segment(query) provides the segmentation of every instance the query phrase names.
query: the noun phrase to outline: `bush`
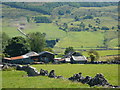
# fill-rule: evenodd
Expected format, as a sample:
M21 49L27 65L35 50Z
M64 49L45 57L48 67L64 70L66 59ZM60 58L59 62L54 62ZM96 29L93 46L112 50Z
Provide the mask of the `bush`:
M6 55L6 54L10 56L11 57L19 56L29 52L30 50L30 46L28 42L27 43L26 39L20 36L16 36L18 37L13 37L13 38L8 40L8 44L5 48L3 53Z
M67 47L64 53L64 54L68 54L69 52L73 52L74 51L73 47L68 47L68 49Z
M58 13L60 15L64 15L64 12L61 10L59 10Z
M35 19L34 19L36 23L51 23L52 22L49 18L45 17L35 17Z
M69 28L69 31L82 31L80 29L76 27L71 27L73 28Z
M100 29L103 30L108 30L110 29L106 26L104 26Z
M93 16L89 15L88 15L84 17L82 18L84 19L93 19Z
M99 55L97 51L95 50L89 50L88 53L89 57L90 55L91 61L91 62L95 62L94 61L99 59Z

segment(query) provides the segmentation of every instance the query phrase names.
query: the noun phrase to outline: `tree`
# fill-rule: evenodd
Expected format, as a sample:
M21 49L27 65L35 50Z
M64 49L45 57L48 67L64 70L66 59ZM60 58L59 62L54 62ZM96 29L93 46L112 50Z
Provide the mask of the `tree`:
M79 21L80 18L77 16L74 17L75 21Z
M56 42L56 40L46 40L46 46L49 47L53 48L55 46Z
M93 26L90 24L87 26L91 28Z
M66 32L68 31L68 29L67 31L68 27L67 23L65 23L58 28L61 29Z
M26 18L28 23L30 22L30 17L27 16Z
M98 52L94 50L90 50L89 52L88 50L88 55L90 56L91 62L95 62L93 61L98 60L99 56Z
M46 45L45 38L45 34L44 33L42 34L39 32L35 32L33 33L29 33L28 36L32 39L28 39L28 41L30 45L31 50L36 52L40 52L44 50L42 49L44 49Z
M10 39L8 35L4 32L2 34L2 50L3 52L5 48L8 43L9 38Z
M97 31L97 27L93 27L93 29L92 27L93 31Z
M61 10L59 10L58 13L60 15L64 15L64 12Z
M82 18L84 19L93 19L93 16L89 15L88 15L84 17Z
M98 17L96 20L96 24L100 24L100 19Z
M76 32L81 31L78 27L77 27L73 27L69 28L69 31L78 31Z
M85 24L82 22L81 22L79 27L81 31L84 31L85 29Z
M66 49L64 53L65 54L70 53L68 52L73 52L74 51L73 47L70 47L66 48Z
M66 10L66 13L69 14L72 12L70 10Z
M68 27L67 23L63 23L65 24L63 26L65 31L67 31Z
M115 29L114 25L113 27L112 25L112 30Z
M34 19L36 23L51 23L52 21L47 17L35 17L35 19Z
M90 54L91 63L92 62L96 61L95 60L95 55L94 54Z
M108 30L110 29L106 26L104 26L100 29L103 30Z
M27 41L22 37L20 36L16 36L18 37L13 37L12 39L8 40L8 44L5 48L4 53L10 56L10 57L19 56L29 52L30 51L30 47Z

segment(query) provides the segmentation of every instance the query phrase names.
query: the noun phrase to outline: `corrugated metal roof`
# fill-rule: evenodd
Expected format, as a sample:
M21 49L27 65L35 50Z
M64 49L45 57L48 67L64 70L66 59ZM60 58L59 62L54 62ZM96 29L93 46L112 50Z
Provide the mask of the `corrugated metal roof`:
M6 58L6 57L3 59L12 60L23 59L25 57L21 56L17 56L17 57Z
M19 59L23 59L25 57L21 56L16 56L18 57L11 57L11 60Z
M68 54L63 57L64 58L68 58L72 56L83 56L83 55L77 52L69 52Z
M13 57L9 58L5 57L4 59L11 60L15 60L20 59L29 58L31 56L35 56L40 55L38 53L34 52L30 52L24 55Z
M86 61L87 60L85 56L72 56L73 60L78 61Z
M45 53L53 54L54 55L52 52L44 51L42 52L40 52L39 55L41 55Z
M30 53L26 53L25 55L31 57L29 56L33 56L40 55L38 53L34 52L28 52Z
M41 55L45 53L53 54L54 55L53 53L46 51L44 51L40 53L39 54L35 52L30 52L24 55L15 57L7 58L8 57L3 58L9 60L14 60L21 59L28 58L32 56L36 56Z

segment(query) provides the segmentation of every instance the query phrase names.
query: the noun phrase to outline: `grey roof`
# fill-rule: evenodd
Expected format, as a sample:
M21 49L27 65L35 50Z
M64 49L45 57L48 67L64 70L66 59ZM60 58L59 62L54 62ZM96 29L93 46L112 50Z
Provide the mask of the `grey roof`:
M41 55L45 53L48 53L54 55L52 52L44 51L40 52L39 55Z
M72 56L73 60L76 61L87 61L86 57L84 56Z
M33 56L40 55L38 53L32 51L32 52L27 53L24 55L31 57L29 56Z
M70 57L71 58L75 61L86 61L87 60L86 57L81 54L77 52L69 52L68 54L63 57L63 59L64 57L66 61L69 61Z
M77 52L69 52L68 54L63 57L64 58L68 58L72 56L81 56L83 55Z

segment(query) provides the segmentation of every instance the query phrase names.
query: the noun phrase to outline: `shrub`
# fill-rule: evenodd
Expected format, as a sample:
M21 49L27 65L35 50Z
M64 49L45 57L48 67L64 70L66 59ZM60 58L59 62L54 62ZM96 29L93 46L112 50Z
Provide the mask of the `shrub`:
M93 16L89 15L88 15L84 17L82 18L84 19L93 19Z
M65 54L70 53L68 52L73 52L74 51L73 47L70 47L66 48L66 49L64 53Z
M108 30L110 29L106 26L104 26L100 29L103 30Z
M69 28L69 31L82 31L78 28L76 27L73 27Z
M91 62L95 62L94 61L99 59L99 55L97 51L93 50L89 50L91 51L88 51L88 55L90 56L91 60Z
M34 19L36 23L51 23L52 22L49 18L45 17L35 17L35 19Z

